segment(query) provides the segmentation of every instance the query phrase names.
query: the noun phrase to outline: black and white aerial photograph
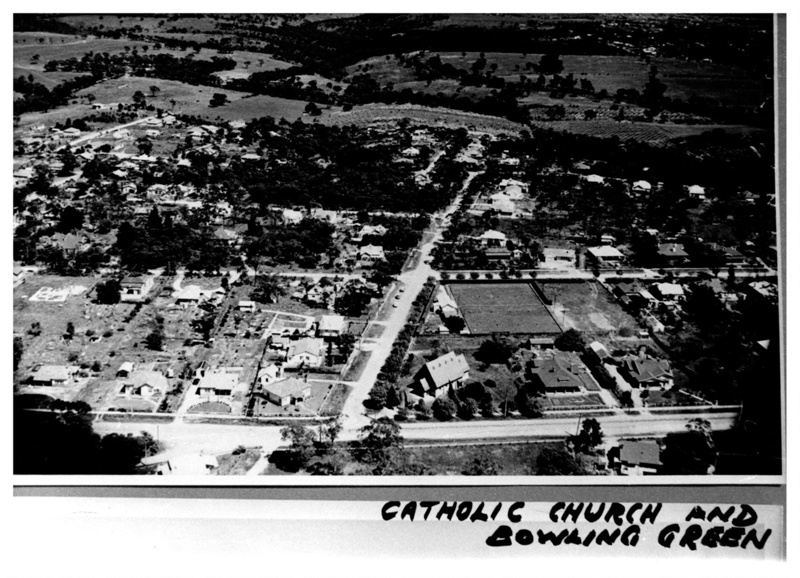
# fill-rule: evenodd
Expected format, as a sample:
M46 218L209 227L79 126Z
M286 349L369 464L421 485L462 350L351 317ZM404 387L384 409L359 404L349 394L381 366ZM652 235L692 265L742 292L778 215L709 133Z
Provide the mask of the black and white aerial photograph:
M662 476L663 483L779 476L785 472L783 190L779 188L780 132L776 21L773 14L502 14L16 13L13 20L13 473L18 476L251 476L248 485L308 483L309 476L379 476L486 477L604 477L607 484L643 484L645 476Z

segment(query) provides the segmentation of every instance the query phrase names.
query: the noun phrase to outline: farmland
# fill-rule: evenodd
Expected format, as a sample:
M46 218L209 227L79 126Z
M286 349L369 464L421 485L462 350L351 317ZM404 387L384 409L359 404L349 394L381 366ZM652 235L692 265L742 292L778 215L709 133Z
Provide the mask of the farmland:
M551 121L549 122L535 121L531 123L536 127L594 137L605 138L616 137L622 140L633 140L645 142L660 146L675 138L698 135L711 130L719 129L731 134L746 134L757 132L757 128L735 125L723 125L703 124L691 125L669 124L660 124L641 122L602 120L585 121L581 120Z
M515 283L503 284L454 284L447 286L463 313L467 325L472 333L487 334L499 332L537 334L558 334L561 330L553 317L528 284Z

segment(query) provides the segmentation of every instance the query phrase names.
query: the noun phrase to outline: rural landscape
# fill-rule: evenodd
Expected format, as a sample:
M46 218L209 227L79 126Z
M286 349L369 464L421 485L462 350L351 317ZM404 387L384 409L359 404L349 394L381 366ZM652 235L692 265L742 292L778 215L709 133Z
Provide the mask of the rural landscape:
M312 476L759 476L783 473L783 266L776 185L773 23L771 15L624 14L15 14L13 41L13 352L14 474Z

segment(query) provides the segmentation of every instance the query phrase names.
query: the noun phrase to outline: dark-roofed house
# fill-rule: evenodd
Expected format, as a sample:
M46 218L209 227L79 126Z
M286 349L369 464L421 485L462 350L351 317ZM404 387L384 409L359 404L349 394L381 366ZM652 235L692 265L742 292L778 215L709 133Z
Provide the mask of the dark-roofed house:
M649 439L644 441L621 441L619 448L619 470L621 475L647 475L657 474L662 464L660 457L660 447L657 442Z
M469 376L469 366L464 355L450 352L425 364L416 375L412 388L418 391L422 395L430 395L436 397L442 396L448 392L450 386L456 388L464 384Z
M310 396L310 387L307 382L294 378L288 378L280 381L273 382L263 386L263 390L268 400L282 407L304 401Z
M723 246L716 243L710 243L708 246L711 250L719 253L724 256L726 264L745 264L747 261L747 257L735 248Z
M43 365L30 376L30 381L31 385L46 386L66 386L69 382L71 375L69 368L62 365Z
M528 365L529 375L535 389L549 393L578 392L585 388L592 389L597 388L590 376L587 369L580 361L577 355L570 353L558 353L551 359L533 359Z
M658 254L661 260L670 266L678 265L687 261L688 257L688 254L685 250L683 244L673 243L663 243L658 245Z
M131 372L128 377L124 380L120 389L120 393L124 395L132 395L146 397L150 397L156 394L164 393L168 388L168 383L166 377L159 371L154 371L139 370Z
M672 387L673 383L673 374L669 362L665 360L660 361L649 357L642 357L630 355L622 358L622 365L619 371L622 376L634 387L642 387L646 388L657 387L663 389L668 389Z

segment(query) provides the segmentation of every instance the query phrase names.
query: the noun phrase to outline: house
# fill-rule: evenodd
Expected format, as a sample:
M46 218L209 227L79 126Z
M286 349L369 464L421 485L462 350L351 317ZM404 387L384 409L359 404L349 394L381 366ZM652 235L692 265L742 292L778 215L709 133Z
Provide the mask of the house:
M657 442L653 440L633 441L623 440L619 446L619 470L621 475L640 475L657 474L659 469L662 465L660 458L660 447Z
M586 367L574 353L559 353L548 359L533 359L528 365L528 372L535 389L549 394L581 391L587 387L593 388L595 387Z
M622 358L622 365L618 371L633 387L640 388L653 388L670 389L673 384L673 374L668 360L664 360L660 361L653 358L630 355Z
M298 223L303 220L303 214L301 211L290 209L283 209L282 214L283 218L286 223L290 223L294 224Z
M385 235L387 231L386 227L382 225L378 225L374 226L370 225L364 225L361 229L351 240L355 243L359 243L366 237L381 237Z
M56 233L51 238L52 244L63 250L67 255L74 256L80 251L81 251L83 243L81 237L75 234L71 233L64 234L60 233Z
M201 288L197 285L189 285L183 288L176 294L176 303L185 305L196 304L201 300Z
M363 264L369 264L385 260L385 254L382 246L368 245L360 248L358 252L358 260Z
M281 335L273 335L269 337L269 348L276 350L288 350L289 346L291 342L289 338Z
M201 455L183 455L172 457L168 461L159 463L157 467L157 475L180 475L189 476L208 475L220 466L216 457L212 455ZM148 459L144 458L142 463L147 463Z
M585 177L584 176L585 180L591 183L595 183L600 184L604 183L604 177L601 176L596 174L590 174Z
M616 238L613 236L609 234L604 234L600 236L600 244L603 245L609 245L607 246L614 245L616 242Z
M589 348L597 359L601 363L606 359L610 357L610 353L606 347L602 343L595 341L589 344Z
M651 184L644 180L633 182L632 189L635 192L649 192L652 188Z
M244 300L240 300L237 307L239 311L248 312L256 312L257 308L256 303L253 301Z
M513 214L515 210L515 202L504 192L493 193L489 198L490 204L492 208L502 214Z
M168 383L166 377L159 371L151 371L139 370L131 372L123 382L119 393L126 395L133 395L145 397L149 397L166 392L168 388Z
M344 317L340 315L322 315L318 325L317 332L318 337L337 337L343 333L345 328L346 322Z
M196 390L196 395L201 396L206 396L229 397L239 384L238 375L234 373L228 373L220 371L207 372L201 379Z
M688 187L687 191L690 197L701 200L706 200L706 195L704 187L697 185L692 185Z
M282 407L292 404L296 404L304 401L309 398L311 394L309 383L295 378L288 378L283 380L277 381L264 386L263 390L268 400Z
M120 281L120 300L124 302L138 302L142 301L149 291L153 288L154 282L152 277L134 276L127 276Z
M450 352L425 364L416 375L412 389L416 389L421 395L428 395L439 397L446 394L451 386L455 388L462 386L469 377L469 366L464 355Z
M275 381L283 375L283 369L282 365L273 363L260 369L257 375L257 381L262 387L267 384Z
M576 261L576 253L574 249L570 249L546 247L541 251L544 259L544 264L550 264L565 263L574 264Z
M498 231L490 230L485 232L477 238L480 242L481 246L488 247L496 246L497 247L501 246L505 247L507 242L507 238L505 234Z
M655 297L646 289L640 285L638 281L626 282L624 281L616 284L611 291L619 300L623 305L639 309L647 308L657 303Z
M615 265L621 263L624 259L624 255L617 249L613 247L603 245L605 246L591 247L586 250L589 257L597 261L598 264L610 264Z
M517 201L525 198L526 185L522 182L514 179L503 179L499 184L499 188L502 189L502 193L512 201Z
M682 300L685 295L684 289L681 285L673 283L657 283L655 286L657 292L664 301L675 301Z
M688 258L688 254L685 250L683 244L673 243L663 243L658 245L658 254L662 261L664 261L670 266L675 266L684 263Z
M321 339L311 338L303 338L290 345L288 351L286 365L288 367L318 367L322 365L324 355L323 350L324 344Z
M55 387L68 385L72 372L67 366L59 365L43 365L31 375L29 380L32 386L51 386Z
M485 247L484 252L485 256L490 260L501 260L510 259L512 255L511 251L504 247Z
M134 366L133 362L127 361L123 362L117 372L117 377L128 378L134 370Z
M723 246L716 243L711 243L707 246L713 251L719 253L724 257L726 264L730 265L741 264L745 264L748 258L735 248Z

